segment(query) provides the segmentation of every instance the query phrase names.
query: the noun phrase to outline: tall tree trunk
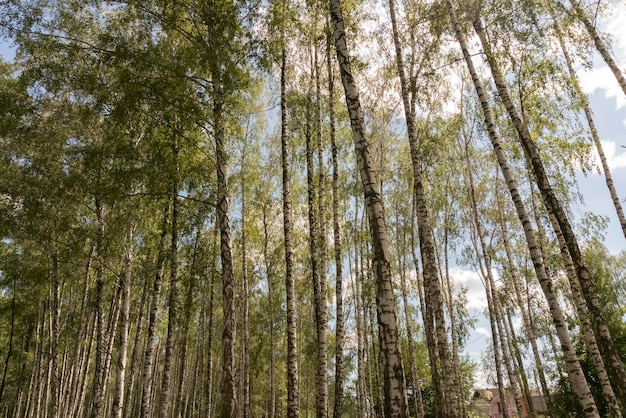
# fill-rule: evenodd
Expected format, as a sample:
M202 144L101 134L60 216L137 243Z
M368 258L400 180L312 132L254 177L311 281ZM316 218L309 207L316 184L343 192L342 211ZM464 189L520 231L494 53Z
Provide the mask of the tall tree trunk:
M494 120L486 93L476 71L468 49L466 38L458 21L454 7L451 0L446 1L451 21L474 85L481 107L489 138L492 144L498 162L522 226L535 272L542 290L547 301L552 318L562 349L570 383L580 402L587 417L598 417L598 411L574 349L569 332L552 283L546 272L542 255L531 223L517 187L517 183L509 166L497 133Z
M49 418L57 418L59 413L60 389L60 380L58 362L58 350L60 329L60 316L61 308L60 293L61 287L59 273L59 268L58 251L55 250L51 256L51 304L50 315L51 319L50 324L50 386L51 398L48 407Z
M159 417L164 418L169 418L172 395L172 390L171 386L174 364L178 326L178 242L179 202L178 194L179 186L179 169L178 156L179 152L178 141L175 136L172 143L173 162L174 170L171 187L172 213L171 223L170 274L168 306L168 321L164 365L162 378Z
M416 416L419 418L424 418L424 410L421 387L415 359L416 352L413 337L413 323L410 312L409 300L406 283L406 272L407 270L405 248L400 253L399 264L399 273L403 304L404 317L407 336L407 347L409 360L410 380L413 398L412 396ZM406 242L406 229L402 227L402 240L403 246Z
M122 291L121 311L119 321L119 344L117 368L117 375L115 393L112 414L115 418L121 418L125 402L125 393L126 371L128 347L129 331L130 297L131 282L132 276L133 245L135 225L132 215L132 210L129 203L127 224L126 229L126 240L124 258L124 274L121 278L121 293Z
M231 228L229 216L229 207L227 177L227 156L225 150L225 140L224 119L221 87L216 87L213 111L213 119L216 145L217 191L218 202L217 207L218 221L220 232L220 240L222 271L222 282L224 323L222 337L222 405L221 418L234 418L237 414L236 386L237 382L236 376L235 335L236 318L235 309L235 285L232 254ZM221 78L216 71L213 75L218 84Z
M175 389L175 397L173 401L173 416L190 416L185 412L187 403L182 400L187 399L191 396L192 389L187 390L184 388L186 376L188 377L186 372L187 368L189 330L194 312L194 308L193 303L197 285L197 281L198 261L202 238L202 225L200 222L196 227L194 243L191 259L190 271L183 310L180 338L182 342L178 359L178 366L179 372L177 385ZM197 369L192 373L197 373Z
M444 231L443 248L444 266L440 269L444 271L446 293L446 301L448 308L450 319L450 324L452 347L452 360L452 367L454 371L455 383L455 387L458 392L457 395L461 401L459 406L460 410L459 413L461 417L466 418L467 416L466 404L463 400L464 396L462 385L462 380L458 344L459 338L457 328L457 321L455 309L454 297L449 268L449 246L448 241L449 231L450 201L445 204L444 217ZM448 196L449 175L446 179L446 193Z
M401 353L399 345L397 323L391 275L389 247L381 198L365 133L364 117L355 81L353 77L345 34L345 30L340 0L330 0L329 4L336 49L352 130L358 168L363 186L373 248L373 268L375 275L378 322L383 354L384 368L385 411L387 418L408 417L408 405Z
M156 264L156 271L153 285L150 309L147 332L147 342L143 361L142 382L140 418L149 418L152 414L152 396L154 387L153 380L153 375L157 344L157 324L159 313L161 290L162 281L165 268L166 256L167 234L167 229L169 220L169 203L164 210L160 239Z
M318 297L316 301L318 314L316 324L318 337L317 356L318 365L316 375L316 383L318 390L316 413L317 418L328 418L328 406L327 347L327 258L325 184L325 174L323 154L321 101L322 103L320 74L320 65L318 61L318 42L315 43L314 66L316 93L315 120L318 163L318 212L317 248L318 254Z
M594 332L589 318L588 311L581 293L581 289L576 277L576 272L560 227L553 214L549 214L549 218L555 232L564 264L571 291L572 301L576 309L580 323L581 332L587 347L588 352L596 371L603 395L613 418L621 418L622 415L618 405L613 386L610 381L604 361L600 352ZM615 388L623 388L626 382L615 382Z
M246 178L244 170L246 163L246 155L248 140L248 131L250 120L248 117L242 153L240 177L241 207L241 256L242 278L242 337L241 360L241 418L248 418L250 403L250 380L249 357L249 326L248 322L249 308L249 293L246 239L246 199L245 186Z
M389 0L390 15L395 48L397 69L399 77L408 137L410 148L417 208L417 218L424 279L426 290L426 307L425 328L434 327L437 339L437 358L430 358L431 365L438 361L440 364L442 381L440 382L434 375L432 380L438 402L443 408L440 412L447 417L453 418L459 416L458 393L454 378L455 374L450 357L443 304L443 298L436 261L433 238L432 228L423 185L421 164L415 122L409 98L409 87L405 72L396 19L394 0Z
M520 393L519 370L514 369L513 363L513 359L510 353L511 341L504 322L504 313L500 301L499 295L492 275L490 278L491 282L491 289L495 312L496 314L496 320L502 353L503 362L505 366L508 376L510 389L514 400L516 411L518 416L522 416L523 411L524 409L522 405L522 394Z
M335 271L336 275L335 282L335 300L336 304L335 333L335 385L333 418L339 418L343 417L344 393L344 358L343 354L344 340L343 286L343 260L341 239L342 235L339 214L339 172L338 153L336 141L334 97L334 78L332 62L330 22L328 22L327 51L328 95L329 121L332 162L332 207Z
M205 403L201 409L202 415L208 418L213 418L213 391L214 387L213 352L213 336L215 285L215 274L214 269L211 269L209 282L208 321L206 328L207 339L205 347L205 356L207 360L206 373L203 379L203 386L204 392L200 394ZM219 229L217 224L214 229L213 242L213 246L217 248L217 236ZM216 255L212 253L212 258L215 259Z
M538 151L527 126L520 117L510 97L506 84L488 43L486 32L479 17L475 16L472 23L479 38L487 59L499 95L517 132L519 140L532 167L536 183L549 216L554 216L560 228L566 243L569 254L574 263L578 279L589 310L594 331L603 357L607 362L611 371L614 382L619 383L626 382L626 370L617 350L603 314L594 283L587 269L574 232L563 206L554 193Z
M315 396L316 418L325 418L327 414L327 405L328 391L326 373L326 315L325 302L326 298L322 293L321 285L320 256L319 250L320 242L319 218L316 206L315 175L313 164L313 147L312 142L313 138L313 124L311 112L312 103L307 98L305 129L308 208L309 236L310 258L316 333ZM317 50L316 47L311 60L312 71L317 72ZM311 73L311 84L315 80L319 85L319 76ZM315 126L320 134L316 116ZM311 85L307 96L311 95ZM320 137L318 143L322 142Z
M96 196L95 201L97 223L98 227L96 239L96 263L95 267L96 279L96 350L95 369L92 406L90 414L91 418L100 418L104 393L104 382L105 378L104 373L106 352L105 351L104 309L104 224L103 210L100 199Z
M625 95L626 95L626 79L623 72L620 69L612 57L597 31L594 24L589 19L581 7L579 2L575 0L571 0L571 2L575 17L579 19L583 24L589 35L593 41L596 48L612 72Z
M520 310L522 318L522 322L532 350L543 396L549 409L550 403L550 395L541 358L537 344L535 333L530 320L528 312L522 298L519 280L520 280L518 271L515 265L507 228L505 222L503 206L499 193L497 193L497 200L502 238L510 277L516 302ZM534 413L529 395L528 398L529 412ZM515 346L516 353L520 353L516 342ZM522 362L520 358L517 363L522 367ZM511 326L511 334L514 330Z
M509 406L506 388L504 384L503 369L503 364L507 360L503 359L504 349L503 351L497 324L498 320L497 317L498 313L495 304L495 282L493 279L491 261L491 252L487 247L485 240L485 234L479 216L479 211L475 191L475 187L470 162L470 157L468 143L470 138L463 138L464 142L464 158L469 196L471 204L471 214L474 228L471 232L473 246L478 259L478 263L486 293L489 321L491 329L494 358L501 409L504 418L509 418ZM516 396L515 390L512 396ZM511 385L515 383L510 381Z
M362 283L362 279L359 264L358 239L358 214L359 210L358 199L355 198L355 215L353 224L354 226L354 264L349 259L349 265L354 267L354 274L349 275L354 278L352 285L352 293L354 301L355 317L355 325L357 337L357 379L356 386L357 408L359 418L367 416L367 408L366 404L368 399L365 388L365 361L363 335L364 328L362 315L359 283Z
M110 416L111 398L107 394L109 387L108 383L111 375L110 373L113 354L119 320L121 303L122 291L121 280L123 279L123 275L119 282L118 281L117 289L111 301L109 309L109 313L105 335L106 336L105 359L103 371L103 381L102 385L104 389L104 393L102 415L106 416Z
M128 368L131 371L128 377L128 382L125 386L125 398L123 415L127 418L138 416L140 409L140 395L141 385L135 384L142 371L140 355L141 357L141 352L145 350L145 338L144 331L146 319L144 318L150 305L150 280L144 280L140 307L136 322L137 326L135 332L135 336L133 344L133 348L130 359L130 364Z
M416 273L416 279L418 290L418 297L422 318L426 318L426 312L425 293L423 281L423 277L419 273L419 261L416 250L415 227L415 221L417 209L416 198L416 194L412 192L412 211L411 220L410 241L411 253L414 266L414 270ZM424 331L429 358L430 359L436 358L437 354L437 340L435 335L435 331L433 327L424 327ZM431 371L430 369L431 377L436 377L439 382L441 373L438 362L430 363ZM435 399L437 409L443 411L442 399Z
M266 418L274 418L276 413L276 390L275 367L275 350L274 321L275 317L274 306L274 298L273 275L269 258L269 240L267 216L267 204L263 204L262 208L262 212L264 239L263 259L267 278L268 300L269 344L268 363L269 387L268 400L266 414Z
M281 119L281 145L283 196L283 221L285 256L285 275L287 323L287 418L298 418L300 407L298 381L298 355L296 326L297 328L295 285L293 259L292 234L290 173L290 154L287 133L286 88L286 67L287 55L284 45L281 54L281 101L280 105Z
M535 413L529 384L527 374L525 370L519 345L512 321L512 315L510 310L502 307L503 311L501 315L503 322L503 326L507 335L506 338L510 343L510 348L513 352L512 360L513 364L514 376L519 376L521 381L523 398L528 411L528 417L535 418Z
M62 413L66 416L76 416L75 411L79 404L84 400L79 396L80 384L82 376L82 370L84 354L86 348L84 344L76 344L74 348L73 373L72 378L65 393L65 407ZM91 243L87 259L84 275L84 283L82 289L82 296L80 305L78 309L78 317L87 319L80 322L78 329L74 337L76 341L86 341L87 336L90 323L89 316L87 313L89 296L90 273L94 256L95 246Z
M0 405L2 405L2 397L4 392L7 372L8 372L9 362L11 358L13 350L13 343L15 323L15 312L16 286L16 279L14 278L13 282L13 286L11 300L11 315L10 326L9 339L8 346L3 369L2 380L0 384Z

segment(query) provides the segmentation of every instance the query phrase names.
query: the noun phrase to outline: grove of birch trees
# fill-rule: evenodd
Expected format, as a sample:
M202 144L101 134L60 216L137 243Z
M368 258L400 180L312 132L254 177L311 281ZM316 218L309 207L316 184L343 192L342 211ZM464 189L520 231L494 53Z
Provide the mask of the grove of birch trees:
M27 417L229 417L400 417L473 418L472 396L480 368L502 399L512 396L514 403L502 403L504 417L547 416L533 409L532 396L542 394L552 417L622 417L626 412L626 252L617 253L606 247L607 218L591 213L577 214L585 199L576 182L582 173L606 178L606 206L613 208L626 241L625 190L616 189L593 110L579 79L580 70L603 60L626 96L625 67L599 22L625 7L623 2L577 0L343 0L0 0L0 37L16 56L0 63L0 417ZM465 350L479 314L485 316L491 334L480 366ZM469 290L457 278L461 269L479 276L487 307L480 314L470 310Z

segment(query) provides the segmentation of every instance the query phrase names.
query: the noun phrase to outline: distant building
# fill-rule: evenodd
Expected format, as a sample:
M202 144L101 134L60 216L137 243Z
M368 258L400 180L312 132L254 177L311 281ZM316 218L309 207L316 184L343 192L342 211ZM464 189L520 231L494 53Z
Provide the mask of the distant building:
M503 418L502 405L500 398L499 392L497 388L490 388L486 389L475 389L472 401L472 409L479 417L498 418ZM508 390L506 390L507 404L510 417L524 418L528 418L528 408L524 399L521 397L522 411L522 417L518 415L513 394ZM531 400L534 412L539 414L543 414L547 413L547 404L542 394L534 392L531 395Z

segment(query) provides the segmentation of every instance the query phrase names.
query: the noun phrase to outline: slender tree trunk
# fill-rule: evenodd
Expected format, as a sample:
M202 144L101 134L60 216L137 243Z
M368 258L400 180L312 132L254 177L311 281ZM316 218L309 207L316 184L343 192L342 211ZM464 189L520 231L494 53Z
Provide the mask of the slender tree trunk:
M268 297L269 346L268 361L269 385L269 389L266 418L274 418L276 413L276 390L275 367L275 351L274 320L275 316L274 307L274 299L273 276L269 256L269 240L267 216L267 205L263 204L262 209L264 239L263 256L267 279Z
M360 296L361 292L358 284L362 282L359 264L358 241L358 214L359 210L358 199L355 198L355 216L353 224L354 226L354 263L350 262L349 265L354 267L354 275L350 274L354 279L352 285L352 292L354 300L355 318L355 325L357 337L357 380L356 384L357 400L357 408L359 418L367 416L367 400L365 386L365 361L363 337L363 323Z
M202 224L196 225L196 231L191 259L191 263L187 289L185 297L183 316L183 320L181 326L181 341L180 354L178 360L179 373L177 386L175 392L173 416L190 416L185 413L186 407L186 401L191 395L193 389L184 387L187 367L189 330L194 312L193 303L197 285L198 260L202 238Z
M0 384L0 405L2 405L2 398L4 391L5 387L6 377L13 349L13 342L15 323L15 312L16 286L16 280L14 277L13 283L13 287L11 301L11 313L10 328L9 339L6 358L5 359L2 380Z
M73 373L69 386L65 393L65 407L62 413L66 416L75 416L75 411L79 403L84 400L78 396L82 376L81 371L83 364L83 355L85 348L85 344L76 344L74 348ZM95 246L91 245L87 259L84 277L84 284L82 290L82 297L80 305L78 309L78 316L81 318L90 317L87 313L87 303L89 299L89 288L91 267L95 250ZM90 323L89 319L81 321L78 329L74 337L76 341L86 341L86 337Z
M336 350L335 357L335 386L333 418L339 418L343 417L344 393L344 358L343 354L344 340L343 286L343 260L341 239L342 235L339 214L339 172L338 153L336 141L334 97L334 79L331 48L332 40L330 30L330 21L328 24L327 51L328 93L329 121L332 163L332 198L333 232L335 268L336 277L335 284L336 318L335 346Z
M358 166L364 191L366 206L370 227L373 251L373 268L375 275L378 322L384 361L385 411L387 418L408 417L408 405L402 360L399 342L391 273L389 247L381 197L378 187L365 131L364 117L355 81L353 77L345 34L345 30L340 0L330 0L330 9L337 55L350 119Z
M322 125L321 105L322 99L321 95L320 66L318 60L317 41L315 44L314 65L316 92L315 120L318 163L318 219L317 246L319 266L318 271L318 297L316 301L319 319L316 324L318 337L317 357L318 363L316 382L318 389L316 416L320 418L328 418L328 411L327 338L327 258L325 185L325 172L323 156Z
M323 274L320 270L320 253L319 248L321 243L317 209L316 206L315 175L313 164L312 126L313 124L311 112L312 103L307 99L306 110L305 132L306 152L307 184L310 257L316 332L316 343L315 402L316 418L323 418L327 417L327 405L328 391L326 373L326 314L325 303L326 299L322 292L321 275ZM312 71L317 72L317 49L315 49L312 60ZM315 74L311 74L311 83L314 76L319 86L319 77ZM316 116L316 131L320 134ZM321 136L318 140L318 145L321 145ZM311 95L310 89L307 95Z
M411 221L410 240L411 252L414 266L414 270L416 274L416 279L418 290L418 296L422 318L426 318L426 313L425 292L423 283L423 279L419 273L419 262L416 249L415 229L415 221L417 209L416 198L415 193L412 193L412 210ZM434 327L424 327L424 331L429 358L436 358L437 354L437 341L435 336ZM430 364L431 368L431 377L437 376L437 380L439 381L440 373L440 368L437 362L435 362ZM442 399L434 399L435 403L441 412L443 410ZM433 383L433 387L435 390L435 386Z
M143 363L142 382L142 390L140 416L142 418L149 418L152 413L153 374L157 343L158 338L156 332L159 311L162 280L165 268L166 256L167 234L167 230L169 214L169 204L164 211L157 258L156 263L156 273L154 278L150 309L147 332L147 340Z
M421 387L415 359L415 347L413 337L413 323L410 312L410 308L406 283L406 274L407 268L405 258L406 258L405 251L402 251L400 255L399 273L403 304L404 317L407 336L407 344L409 361L410 375L410 380L413 396L413 400L416 416L419 418L424 418L424 411ZM402 234L402 243L406 243L406 232L403 227Z
M449 269L449 248L448 244L450 207L450 202L447 202L444 213L444 238L443 242L444 260L443 270L444 270L448 309L450 318L450 323L452 347L452 367L454 371L455 380L455 386L458 391L457 396L461 399L460 403L460 415L464 418L467 416L466 403L463 401L464 397L462 386L462 380L459 354L457 324L453 291ZM446 194L448 194L449 177L446 177Z
M519 281L519 274L514 262L507 228L505 224L504 213L499 193L497 193L497 200L502 237L510 278L512 284L516 302L520 309L524 328L532 349L542 392L549 410L550 402L550 395L546 379L540 354L538 348L534 329L529 318L529 314L522 299ZM534 414L531 400L529 395L527 394L529 410L530 414ZM514 339L515 350L519 357L519 347ZM520 357L518 360L520 369L523 364ZM514 337L513 329L511 326L511 332Z
M88 321L90 323L88 333L88 344L82 355L80 373L80 378L79 382L77 400L73 407L74 412L73 416L83 416L83 409L89 407L85 403L87 388L87 384L91 362L94 337L96 330L96 321L97 315L93 314Z
M570 80L581 103L590 131L591 135L600 159L605 178L606 183L622 229L625 239L626 237L626 218L619 198L615 188L611 173L599 136L592 114L588 99L586 95L582 90L575 71L571 57L565 44L564 37L560 28L558 21L554 19L554 28L564 57L568 68ZM551 13L554 18L554 14L551 9ZM617 71L621 77L621 72Z
M144 335L145 321L144 317L150 304L150 296L149 292L151 284L149 280L144 280L141 302L138 317L136 321L137 324L129 368L130 372L128 378L128 382L125 387L124 417L130 418L138 415L141 401L139 394L140 385L135 385L137 378L141 374L142 370L140 359L141 352L145 350Z
M507 373L509 381L509 385L513 396L516 410L518 416L522 416L524 409L522 405L522 394L520 393L519 370L515 369L513 365L513 359L510 352L511 342L504 321L504 313L501 305L499 296L493 277L491 277L491 288L493 301L496 314L496 321L498 328L498 335L500 339L500 344L502 352L503 360Z
M206 400L202 412L203 416L209 418L213 417L213 388L214 384L213 369L213 335L215 284L215 276L214 271L212 268L210 272L209 291L209 297L207 333L208 335L207 339L205 356L207 360L206 374L202 382L206 382L206 390L201 394L201 398ZM216 246L218 228L216 224L214 231L214 235L213 240L215 248ZM213 254L211 258L216 258Z
M96 277L96 352L92 407L90 414L91 418L100 418L104 394L104 382L105 378L104 373L106 352L105 351L104 309L104 239L104 225L103 210L100 199L96 197L95 202L97 220L98 228L96 240L96 263L95 267Z
M179 186L179 169L178 156L179 152L178 141L175 136L172 142L173 166L174 170L171 187L172 213L171 226L170 271L170 275L168 309L168 321L164 365L162 378L159 416L162 418L169 418L172 395L171 383L173 379L173 375L174 361L179 322L178 315L178 234L179 210L179 200L178 196Z
M59 273L59 268L58 251L55 250L51 256L51 288L50 331L50 401L48 408L48 413L50 418L57 418L59 413L60 389L60 380L58 362L59 351L58 347L59 343L59 327L61 306L60 305L60 291L61 287Z
M492 145L522 226L535 272L542 290L546 298L561 346L568 371L568 377L587 417L598 417L598 411L583 373L572 343L553 285L546 272L542 256L529 218L518 190L516 181L511 171L500 143L499 137L496 131L494 120L486 93L479 78L472 61L464 34L459 23L451 0L447 0L446 2L453 27L473 82L480 103L489 137Z
M581 7L579 1L571 0L571 2L575 17L579 19L583 24L589 35L593 41L596 48L614 75L624 94L626 94L626 79L622 70L618 66L612 57L597 31L594 24L589 19Z
M471 233L474 250L478 258L478 263L485 288L488 308L488 313L491 330L494 357L500 402L503 417L506 418L510 417L508 407L509 407L506 389L502 372L505 361L503 358L504 353L501 342L497 326L497 317L498 313L495 304L495 283L493 279L491 267L491 253L487 247L485 240L485 234L478 214L479 214L475 192L475 187L470 163L470 159L468 143L469 139L464 137L464 159L468 185L468 189L471 205L471 211L474 229ZM517 395L513 390L513 396ZM482 253L482 257L477 255ZM513 385L513 381L509 382Z
M242 274L242 334L241 363L242 374L241 381L241 417L248 418L250 403L250 380L249 357L249 326L248 322L249 310L249 294L246 239L246 201L245 184L246 178L244 170L246 163L246 154L248 139L248 130L249 120L248 118L245 134L242 155L240 176L241 208L241 252Z
M550 213L549 217L558 241L568 280L570 285L572 300L579 317L581 332L585 341L589 354L596 371L603 395L613 418L621 418L622 415L618 405L614 390L609 378L606 367L598 346L597 342L589 317L579 283L576 277L576 272L560 227L554 216ZM619 388L626 384L625 382L616 382L615 386Z
M535 179L549 216L554 216L560 228L566 243L569 254L574 263L578 279L589 310L594 331L603 357L607 362L615 382L623 384L626 380L626 370L617 350L603 314L594 283L585 265L579 245L570 222L562 205L556 196L550 183L538 151L526 124L522 121L511 99L503 77L491 51L486 32L479 18L475 17L473 24L486 56L500 97L518 134L518 138L532 167Z
M119 343L116 386L112 413L115 418L121 418L125 402L125 393L126 371L128 347L129 331L130 295L132 272L133 241L134 237L135 224L132 218L132 210L129 203L129 210L126 231L126 245L124 257L124 274L121 280L122 304L119 322Z
M507 339L510 343L510 349L513 350L512 362L513 362L514 375L519 377L521 381L523 398L528 411L528 417L535 417L535 413L529 384L527 374L525 370L519 345L513 324L511 311L502 307L504 311L502 314L503 326L507 335Z
M102 415L107 417L111 415L110 406L111 408L111 399L108 395L110 386L108 384L111 373L110 373L113 354L119 320L121 303L122 291L121 278L117 285L117 289L111 301L109 308L109 315L105 335L106 336L105 359L103 371L103 383L104 393Z
M236 339L235 288L232 253L231 227L229 216L229 195L227 181L227 156L225 150L224 111L223 107L221 87L217 87L214 99L213 117L216 146L216 157L217 179L218 188L217 193L218 202L217 206L218 220L220 231L220 240L222 271L222 281L224 324L222 336L222 405L221 418L234 418L237 414L236 386L237 382L235 346ZM213 75L215 80L219 80L217 70Z
M290 154L287 133L286 84L286 66L287 56L285 47L283 46L281 57L281 137L281 145L283 196L283 221L285 256L285 273L286 295L287 325L287 418L299 418L300 403L299 399L298 376L298 357L296 328L297 320L293 258L292 235L290 169Z
M425 329L434 325L437 339L437 358L430 358L431 365L435 362L440 361L442 382L432 376L436 395L444 409L440 411L447 417L453 418L459 416L460 412L457 395L458 391L454 379L455 373L453 369L448 346L448 339L443 308L443 299L435 257L432 227L423 186L422 173L415 122L409 98L409 87L405 72L396 19L394 0L389 0L389 5L396 56L397 71L399 76L412 163L417 209L417 218L423 267L423 275L426 286L426 306Z

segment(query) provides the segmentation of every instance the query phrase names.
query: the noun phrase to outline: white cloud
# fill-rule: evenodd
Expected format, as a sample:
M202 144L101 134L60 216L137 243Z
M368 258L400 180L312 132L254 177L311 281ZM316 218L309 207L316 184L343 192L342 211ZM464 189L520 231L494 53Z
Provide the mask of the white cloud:
M512 323L514 330L518 331L519 330L522 328L522 322L523 322L521 317L514 317L512 321Z
M617 82L611 70L606 65L598 68L595 67L590 70L582 69L578 71L578 75L583 91L588 94L592 94L598 89L604 92L604 96L607 98L615 98L616 108L618 109L626 106L626 97Z
M487 306L485 289L478 273L470 270L465 270L457 267L453 267L450 272L452 279L454 283L467 289L468 304L467 308L474 308L483 311Z
M626 149L619 147L615 142L607 141L601 141L602 147L604 152L607 159L607 162L611 171L622 168L626 167ZM598 165L600 164L599 157L596 156Z
M475 330L476 333L486 337L491 338L491 331L484 327L477 327Z
M615 98L617 108L626 107L626 97L616 81L614 75L597 53L594 68L590 70L579 69L578 74L583 89L586 93L590 94L599 89L604 91L605 98ZM619 68L623 69L626 62L626 33L623 29L626 22L626 10L622 7L618 7L613 10L613 14L599 22L599 28L600 32L612 35L612 54Z

